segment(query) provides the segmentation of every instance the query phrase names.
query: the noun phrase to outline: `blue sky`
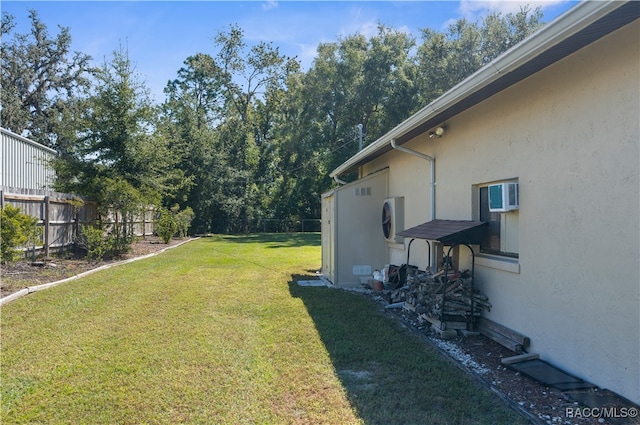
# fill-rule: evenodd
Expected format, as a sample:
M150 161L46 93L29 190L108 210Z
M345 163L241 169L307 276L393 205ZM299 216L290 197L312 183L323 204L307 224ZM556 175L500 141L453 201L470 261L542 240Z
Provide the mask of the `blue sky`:
M35 9L48 28L50 35L58 34L58 26L69 27L72 38L72 49L92 56L96 65L103 64L121 44L127 48L136 72L151 90L153 98L158 102L164 99L162 91L168 80L173 79L187 57L196 53L215 53L213 37L233 24L243 28L248 43L271 42L285 55L298 57L305 69L311 65L319 43L336 41L339 37L360 33L370 37L377 32L377 24L381 23L419 37L420 29L429 28L441 31L457 19L464 17L475 21L489 10L499 10L505 13L517 11L524 4L543 6L544 21L548 22L574 5L574 1L560 0L502 1L498 0L420 1L190 1L3 1L0 8L15 17L18 23L15 33L29 32L28 9Z

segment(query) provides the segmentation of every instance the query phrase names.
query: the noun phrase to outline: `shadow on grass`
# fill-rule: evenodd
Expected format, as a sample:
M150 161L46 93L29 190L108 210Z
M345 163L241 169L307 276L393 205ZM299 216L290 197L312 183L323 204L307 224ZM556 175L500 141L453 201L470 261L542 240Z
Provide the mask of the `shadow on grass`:
M294 275L289 283L289 289L292 296L302 300L314 323L352 406L366 424L525 424L525 420L507 407L493 394L481 386L473 379L443 359L438 352L423 339L403 328L397 321L387 316L381 306L365 295L321 287L300 287L296 281L315 279L312 275Z
M264 244L269 248L295 247L310 246L320 246L321 242L321 234L317 232L307 232L305 233L267 233L240 235L217 235L217 237L228 242L237 243L250 244L248 243Z

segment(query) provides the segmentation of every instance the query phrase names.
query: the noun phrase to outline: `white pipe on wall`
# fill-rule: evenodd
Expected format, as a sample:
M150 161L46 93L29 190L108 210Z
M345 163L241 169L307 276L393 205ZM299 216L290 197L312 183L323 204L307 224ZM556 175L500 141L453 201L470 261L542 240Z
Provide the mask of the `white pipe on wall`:
M431 220L436 219L435 188L436 183L435 178L435 158L417 151L401 146L396 144L395 139L391 139L391 145L393 149L413 155L428 161L430 162L430 192Z
M430 220L434 220L436 217L436 196L435 187L436 183L435 176L435 158L425 154L396 144L395 139L392 138L390 144L393 149L415 156L430 162L430 206L431 210L430 215L431 215ZM437 258L436 249L431 249L430 251L431 258L429 258L429 264L433 265L437 264Z
M343 185L348 183L344 181L340 179L339 179L337 175L334 175L333 177L335 182L339 184L339 185Z

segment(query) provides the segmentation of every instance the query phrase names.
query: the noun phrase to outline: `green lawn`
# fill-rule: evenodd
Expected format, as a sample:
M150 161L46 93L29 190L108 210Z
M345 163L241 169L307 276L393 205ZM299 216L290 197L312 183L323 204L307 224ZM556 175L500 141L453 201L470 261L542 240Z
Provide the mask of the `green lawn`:
M326 288L300 287L293 282L320 268L320 238L319 234L268 235L206 237L145 260L116 267L24 297L1 307L1 423L58 424L324 424L499 424L527 423L490 392L444 360L432 348L381 312L379 306L361 295Z

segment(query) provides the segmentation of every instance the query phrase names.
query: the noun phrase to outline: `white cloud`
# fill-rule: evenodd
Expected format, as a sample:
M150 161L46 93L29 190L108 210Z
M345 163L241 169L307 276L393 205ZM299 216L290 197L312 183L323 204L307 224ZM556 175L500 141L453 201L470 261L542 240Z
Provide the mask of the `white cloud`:
M459 10L460 16L475 22L479 18L485 15L490 11L497 11L503 14L516 13L523 7L527 6L532 10L539 6L544 11L545 8L555 6L559 4L566 3L567 0L479 0L460 0Z
M360 34L368 38L372 37L378 33L378 28L379 18L375 18L375 14L365 10L359 3L355 6L347 9L341 18L342 22L337 35L341 37L347 37L356 34Z
M266 10L270 10L278 7L279 5L277 1L273 0L266 0L268 1L262 4L262 9L266 11Z
M297 46L299 50L296 56L301 65L302 69L306 70L310 68L317 55L318 44L305 44L299 43Z
M360 34L368 38L372 37L378 33L378 21L369 20L371 21L361 22L355 26L355 30L348 34L343 35L351 35L355 33Z

